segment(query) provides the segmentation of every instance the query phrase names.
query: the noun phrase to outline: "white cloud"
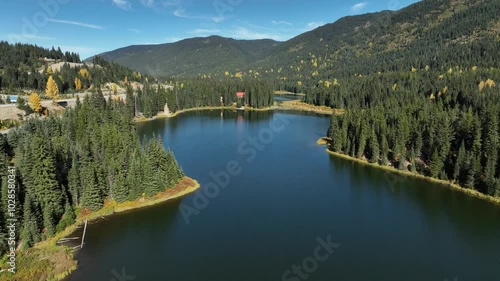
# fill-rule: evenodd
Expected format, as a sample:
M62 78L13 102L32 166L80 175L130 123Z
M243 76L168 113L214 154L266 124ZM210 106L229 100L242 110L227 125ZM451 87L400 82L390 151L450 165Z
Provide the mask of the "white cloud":
M309 22L307 25L307 29L310 30L317 28L324 25L326 23L322 22Z
M177 6L177 8L173 11L173 15L177 17L188 19L203 20L209 20L214 22L217 23L223 22L226 18L223 16L218 16L212 17L214 16L196 15L190 15L186 13L186 10L179 6ZM177 5L173 3L168 3L168 5L173 6Z
M55 39L51 37L42 36L31 34L20 34L10 33L12 34L7 34L7 39L8 37L9 41L18 42L22 42L34 40L51 40Z
M177 8L173 13L174 16L184 18L190 18L188 17L190 16L186 15L185 10L181 8Z
M130 10L131 8L131 3L129 1L125 0L112 0L113 3L118 7L125 10Z
M249 40L256 39L265 39L282 40L281 35L276 34L264 33L263 33L252 31L244 27L236 27L233 31L228 34L235 39L245 39Z
M49 22L51 22L65 24L74 25L82 27L90 28L95 29L104 29L104 27L97 25L87 23L72 21L63 20L53 19L48 19Z
M68 51L69 52L77 53L82 54L88 54L97 52L99 49L81 46L60 46L61 50L64 52Z
M174 1L162 1L162 5L165 7L180 6L180 1L178 0Z
M171 43L180 41L185 39L187 38L183 38L172 36L174 37L168 37L164 38L165 42L162 43Z
M140 3L145 6L148 7L154 7L156 5L155 0L140 0Z
M130 28L126 30L130 31L128 32L138 33L142 32L138 29L134 28Z
M351 9L352 12L358 12L365 8L366 7L368 3L366 2L360 2L362 3L358 3L352 6Z
M218 23L223 22L226 18L223 16L219 16L215 17L211 17L210 19L215 22Z
M276 21L274 20L273 19L272 24L277 25L293 25L289 22L285 21Z
M61 50L64 52L68 51L69 52L74 52L80 54L81 59L82 58L86 58L94 54L96 54L100 52L100 50L95 48L80 46L60 46Z
M200 35L203 34L208 34L212 35L218 33L222 32L221 31L220 29L204 29L198 28L200 29L196 29L190 32L192 34Z

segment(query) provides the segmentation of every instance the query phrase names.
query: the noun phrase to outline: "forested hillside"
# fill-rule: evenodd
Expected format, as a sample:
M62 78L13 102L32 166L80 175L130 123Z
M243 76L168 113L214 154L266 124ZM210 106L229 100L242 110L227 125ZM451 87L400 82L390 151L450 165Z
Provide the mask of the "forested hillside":
M6 42L0 42L0 90L4 90L8 94L15 94L21 90L36 90L44 93L50 76L56 82L59 94L63 94L87 89L94 85L102 85L108 82L132 81L141 82L152 78L126 67L113 62L109 62L99 57L95 57L91 63L85 64L80 63L80 59L78 54L68 52L64 53L59 49L47 49L27 44L9 44ZM56 65L60 63L60 67Z
M0 233L7 233L7 223L9 187L15 186L16 202L15 216L18 220L16 240L23 246L30 246L51 236L73 223L77 213L99 210L103 205L105 200L125 201L153 195L177 184L184 176L171 151L165 151L161 140L157 139L141 144L131 120L134 114L130 107L121 101L106 101L102 93L95 93L78 102L76 108L66 111L63 116L28 120L18 129L11 132L6 136L0 135L0 229ZM0 244L0 255L6 252L8 239L1 239ZM11 171L7 166L16 166ZM16 178L14 183L7 181Z
M171 76L194 77L202 76L221 77L228 75L274 79L290 88L298 82L302 84L313 85L319 81L380 72L405 71L414 68L421 69L428 66L435 71L457 66L464 68L473 66L482 67L500 67L497 57L500 43L500 22L497 17L500 12L500 3L496 0L424 0L397 11L387 11L346 17L281 43L249 41L245 52L236 51L242 45L231 39L215 37L187 39L176 43L153 46L133 46L106 53L105 57L141 71L159 76Z
M491 67L500 68L498 56L500 48L500 21L497 16L500 12L500 2L495 0L424 0L395 12L385 12L347 17L304 34L280 45L267 57L261 62L264 69L274 68L274 78L284 81L301 82L312 86L321 80L330 80L358 75L363 75L381 72L408 71L413 68L420 69L428 68L435 71L444 71L456 67L464 69L474 66L487 68Z
M260 40L238 40L216 36L211 36L206 38L197 38L187 39L174 43L155 45L131 46L101 54L103 58L123 64L145 73L157 76L165 76L172 77L176 76L189 77L196 77L200 74L213 73L223 73L227 70L242 68L251 63L264 53L280 43L270 39Z

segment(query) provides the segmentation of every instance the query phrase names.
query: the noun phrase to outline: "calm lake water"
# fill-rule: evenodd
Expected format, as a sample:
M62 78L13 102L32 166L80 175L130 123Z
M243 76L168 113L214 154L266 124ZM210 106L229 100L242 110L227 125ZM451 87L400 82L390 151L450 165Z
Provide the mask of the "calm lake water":
M363 281L373 280L390 281L496 281L500 280L500 208L492 204L434 184L390 174L327 155L324 147L316 144L318 138L325 135L329 124L329 118L310 114L273 112L204 111L183 114L173 119L162 119L139 125L138 134L149 138L154 134L161 136L166 147L172 149L187 175L198 180L203 185L197 192L184 198L156 206L114 216L88 226L85 247L76 255L80 266L68 280L114 281L153 280L206 281L278 281L282 280ZM229 175L229 183L221 182L217 190L212 174Z

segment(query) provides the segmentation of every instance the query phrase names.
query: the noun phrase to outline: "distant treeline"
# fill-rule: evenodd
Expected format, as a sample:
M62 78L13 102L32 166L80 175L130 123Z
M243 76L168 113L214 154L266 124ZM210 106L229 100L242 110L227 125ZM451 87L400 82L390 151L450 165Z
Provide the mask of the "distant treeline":
M212 106L221 106L221 95L224 106L232 106L234 102L238 105L247 105L254 108L263 108L273 105L274 99L274 91L271 83L262 80L254 79L243 80L239 79L215 80L209 79L201 79L197 80L192 80L173 82L173 87L153 86L146 84L142 89L138 89L135 97L133 90L129 87L127 91L127 100L135 99L135 103L127 103L130 108L130 113L141 113L146 117L151 117L164 110L165 103L167 103L171 112L189 108ZM236 96L236 92L245 92L245 96L241 99Z

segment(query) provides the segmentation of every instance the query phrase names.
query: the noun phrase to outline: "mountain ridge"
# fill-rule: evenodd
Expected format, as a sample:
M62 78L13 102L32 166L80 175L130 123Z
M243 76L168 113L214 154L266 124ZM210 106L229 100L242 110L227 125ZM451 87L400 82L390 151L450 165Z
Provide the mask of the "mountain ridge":
M500 34L500 22L496 16L500 11L500 3L495 0L423 0L396 11L385 10L378 12L344 17L336 21L298 35L284 42L279 42L268 39L254 40L240 40L216 36L189 38L178 42L156 45L141 45L129 46L101 54L106 59L110 59L127 66L157 76L170 76L193 77L202 75L223 76L227 70L230 74L254 72L280 79L310 79L311 76L330 77L360 73L397 70L428 65L436 67L448 67L454 58L449 53L462 54L456 62L457 65L472 57L484 66L498 66L491 54L498 49ZM485 60L479 53L477 49L486 49L488 53ZM199 45L206 41L213 43Z
M281 43L272 39L240 40L213 35L206 37L198 37L185 39L172 43L166 43L154 45L132 45L97 55L105 59L110 60L126 65L134 65L136 70L154 75L177 76L181 75L185 72L194 73L198 73L217 68L221 68L221 61L227 60L223 66L230 67L237 67L252 62L257 56ZM156 60L159 57L163 58L165 64L161 64ZM137 65L136 60L143 62L143 64ZM92 57L86 60L91 61ZM228 58L233 59L233 61L228 60Z

